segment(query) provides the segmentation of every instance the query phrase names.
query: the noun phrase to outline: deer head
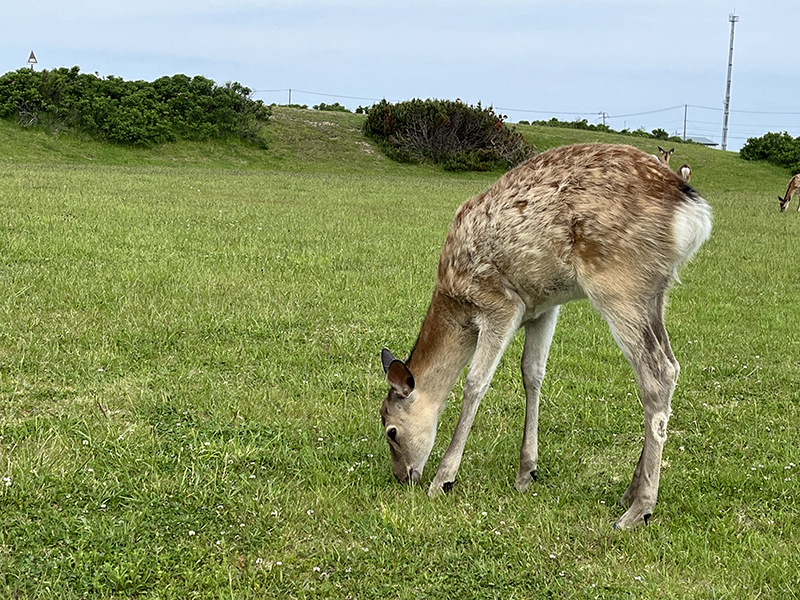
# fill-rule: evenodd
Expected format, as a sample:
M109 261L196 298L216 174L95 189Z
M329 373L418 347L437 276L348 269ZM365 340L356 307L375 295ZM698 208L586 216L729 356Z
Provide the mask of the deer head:
M668 165L671 156L674 152L674 147L668 151L665 150L658 145L658 149L660 153L660 159L663 163Z
M415 388L415 380L405 363L395 358L388 349L383 349L381 356L383 366L390 388L380 410L381 420L392 458L392 472L401 483L419 481L435 441L438 415L427 402L418 397L419 393Z

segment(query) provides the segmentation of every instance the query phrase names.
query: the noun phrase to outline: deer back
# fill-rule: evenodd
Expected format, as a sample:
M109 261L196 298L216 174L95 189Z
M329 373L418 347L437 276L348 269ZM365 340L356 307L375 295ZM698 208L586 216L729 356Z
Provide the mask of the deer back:
M664 284L710 233L710 212L707 205L683 179L652 160L648 154L629 146L590 144L555 149L536 156L504 175L494 186L459 207L440 258L437 286L452 297L463 298L480 306L512 292L519 295L527 306L554 304L582 296L590 279L601 285L633 288Z

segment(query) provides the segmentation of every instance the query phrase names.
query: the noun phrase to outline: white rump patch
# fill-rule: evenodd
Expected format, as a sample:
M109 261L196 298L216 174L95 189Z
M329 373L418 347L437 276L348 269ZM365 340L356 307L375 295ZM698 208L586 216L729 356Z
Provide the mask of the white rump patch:
M681 264L689 259L709 237L712 229L711 208L701 197L695 197L681 204L676 211L673 223L673 233L677 250ZM674 277L677 281L677 272Z

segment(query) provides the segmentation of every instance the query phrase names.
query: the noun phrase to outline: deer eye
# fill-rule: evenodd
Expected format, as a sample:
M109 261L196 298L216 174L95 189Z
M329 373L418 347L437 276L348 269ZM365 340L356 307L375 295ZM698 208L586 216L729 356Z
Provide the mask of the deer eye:
M386 434L389 439L396 442L397 430L395 427L391 427L386 430Z

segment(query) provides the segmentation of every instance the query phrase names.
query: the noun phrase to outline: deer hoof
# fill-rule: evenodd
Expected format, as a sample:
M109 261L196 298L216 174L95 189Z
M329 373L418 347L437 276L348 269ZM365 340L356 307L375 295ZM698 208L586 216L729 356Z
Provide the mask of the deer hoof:
M627 529L648 524L652 516L652 506L648 506L642 507L641 505L635 504L630 508L618 519L614 525L614 529L618 530L623 529Z
M451 482L445 482L442 487L443 492L445 493L449 493L452 489L455 484L455 480Z
M514 486L517 491L521 493L525 493L528 489L530 485L531 481L535 481L537 478L537 470L535 469L528 472L522 472L517 475Z

